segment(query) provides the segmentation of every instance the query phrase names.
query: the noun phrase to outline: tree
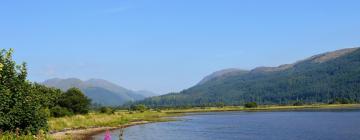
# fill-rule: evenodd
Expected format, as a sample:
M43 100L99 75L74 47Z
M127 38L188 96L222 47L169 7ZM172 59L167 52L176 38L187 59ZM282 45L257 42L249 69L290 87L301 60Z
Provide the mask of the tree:
M115 113L115 110L109 107L101 107L100 109L100 113L104 113L109 114Z
M250 103L246 103L245 106L247 108L256 108L258 106L256 102L248 102Z
M62 94L59 100L59 105L62 107L66 108L71 112L75 114L84 114L88 113L90 108L91 102L91 100L84 95L79 88L71 88Z
M51 116L55 117L59 117L70 116L74 114L71 112L66 108L58 106L54 106L56 107L51 108Z
M137 111L144 112L148 109L147 108L144 104L139 104L137 105L132 105L130 109L134 111Z
M223 102L219 102L215 104L217 108L218 107L223 108L225 105Z
M26 80L27 72L26 63L22 63L21 65L17 65L15 61L12 58L13 49L7 50L9 51L3 50L0 51L0 129L3 131L13 131L19 129L23 133L31 132L32 133L37 133L40 129L47 130L47 117L45 109L42 105L40 99L37 95L33 88L32 84Z

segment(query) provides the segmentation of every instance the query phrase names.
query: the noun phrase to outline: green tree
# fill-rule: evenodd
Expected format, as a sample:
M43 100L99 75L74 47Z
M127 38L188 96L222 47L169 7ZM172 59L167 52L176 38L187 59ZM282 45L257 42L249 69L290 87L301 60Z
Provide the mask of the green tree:
M100 113L104 113L109 114L115 113L115 110L109 107L101 107L100 109Z
M17 65L15 61L12 58L13 49L7 50L9 51L3 50L0 51L0 129L3 131L12 131L18 129L23 133L29 132L33 133L37 133L40 129L47 130L47 117L45 109L42 105L40 99L37 95L33 88L32 84L26 80L27 72L26 63L22 63L21 65Z
M70 116L74 114L71 112L66 108L58 106L54 106L56 107L51 108L51 116L55 117L59 117Z
M133 105L131 106L131 110L136 111L144 112L148 109L147 108L144 104L139 104L137 105Z
M216 105L216 107L218 107L222 108L226 105L222 102L218 102L214 105Z
M88 113L90 108L91 102L91 100L84 95L79 88L71 88L62 94L59 100L59 105L62 107L66 108L70 111L75 114L84 114Z
M258 106L256 102L248 102L250 103L246 103L244 106L247 108L256 108Z

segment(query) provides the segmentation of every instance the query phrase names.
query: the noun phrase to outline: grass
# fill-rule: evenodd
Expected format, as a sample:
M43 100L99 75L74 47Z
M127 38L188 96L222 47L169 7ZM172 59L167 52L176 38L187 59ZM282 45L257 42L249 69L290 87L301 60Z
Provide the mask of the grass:
M0 140L52 140L51 136L47 134L46 135L43 131L38 134L36 135L29 134L27 135L19 135L15 133L11 133L7 132L3 133L0 133Z
M121 125L127 124L131 122L140 121L147 121L152 122L165 121L168 119L162 118L170 115L168 114L163 112L159 112L149 111L141 113L142 112L135 112L133 113L125 111L118 111L120 112L116 112L113 114L108 114L92 113L85 115L79 115L67 117L57 118L52 118L48 121L50 130L53 131L59 131L69 129L77 129L95 127L115 127Z

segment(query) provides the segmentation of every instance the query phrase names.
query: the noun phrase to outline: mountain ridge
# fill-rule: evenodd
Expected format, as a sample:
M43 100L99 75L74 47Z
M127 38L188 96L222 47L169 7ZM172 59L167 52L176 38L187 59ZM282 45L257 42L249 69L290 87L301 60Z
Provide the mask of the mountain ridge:
M287 64L276 67L258 67L244 74L237 74L223 77L224 73L204 83L193 86L179 93L173 93L146 99L139 102L152 106L171 106L198 105L209 104L219 102L223 102L229 105L236 105L243 104L247 102L255 101L262 104L285 104L293 103L297 101L308 102L329 102L338 98L345 98L352 99L356 101L360 101L360 72L360 49L358 48L348 48L324 53L307 58L296 62L292 64Z
M54 78L43 81L45 82L40 83L46 86L58 88L64 91L68 90L70 88L75 87L81 89L84 93L88 97L93 100L93 103L109 106L118 106L128 102L131 102L144 99L151 96L146 95L142 95L142 92L133 91L117 85L113 83L103 79L91 79L83 81L83 80L76 78L63 78L65 79L57 78Z

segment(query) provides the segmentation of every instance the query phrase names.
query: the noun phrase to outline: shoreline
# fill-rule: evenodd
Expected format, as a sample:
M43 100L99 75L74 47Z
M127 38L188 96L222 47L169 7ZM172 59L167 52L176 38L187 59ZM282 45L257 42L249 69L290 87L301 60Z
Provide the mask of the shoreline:
M155 122L145 121L137 121L127 124L121 125L113 127L96 127L80 129L74 129L61 131L52 133L51 136L54 140L72 139L76 139L91 140L92 136L108 131L114 130L122 128L125 128L137 125L141 125L146 124L153 123Z
M54 132L50 134L52 138L56 140L69 139L69 138L74 139L80 139L91 140L92 136L102 133L108 130L113 130L117 129L130 127L132 126L153 123L168 121L174 121L170 119L167 120L163 118L178 116L183 116L189 113L194 113L217 112L231 112L235 111L254 112L280 111L293 110L312 110L341 109L360 109L360 104L350 104L340 105L336 104L334 105L315 105L293 106L280 106L276 105L266 106L260 106L256 108L231 107L218 108L214 107L204 108L180 109L172 110L164 110L164 113L168 114L168 116L161 116L159 120L140 120L131 122L122 125L109 127L105 126L95 127L81 128L71 129Z

